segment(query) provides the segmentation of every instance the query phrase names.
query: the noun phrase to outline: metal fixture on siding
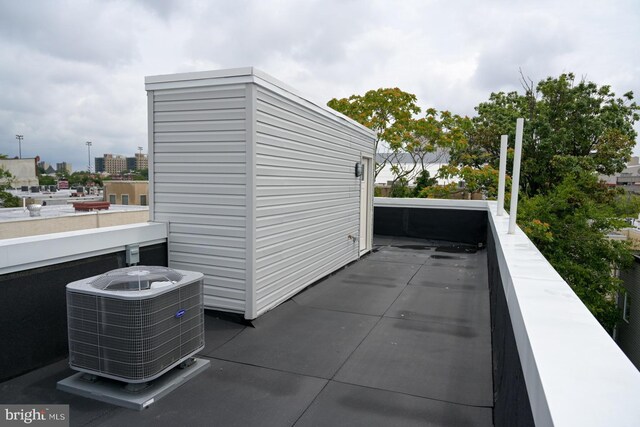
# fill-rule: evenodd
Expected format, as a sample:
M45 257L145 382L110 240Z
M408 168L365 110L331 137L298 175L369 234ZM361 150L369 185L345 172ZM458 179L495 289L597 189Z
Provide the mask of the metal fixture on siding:
M140 262L140 258L139 245L128 245L125 247L126 255L126 264L129 266L137 264Z

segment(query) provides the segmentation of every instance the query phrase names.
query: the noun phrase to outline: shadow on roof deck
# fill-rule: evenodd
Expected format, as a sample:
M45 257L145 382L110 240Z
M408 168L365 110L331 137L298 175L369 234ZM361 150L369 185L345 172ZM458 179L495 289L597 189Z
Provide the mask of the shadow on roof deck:
M200 355L211 359L211 368L141 413L63 393L55 389L56 382L72 373L63 361L0 384L1 403L70 403L72 425L275 425L426 425L477 426L492 425L493 389L489 298L486 252L463 246L438 247L438 242L416 239L377 236L377 250L313 286L254 322L254 327L247 327L234 315L210 312L206 316L206 348Z

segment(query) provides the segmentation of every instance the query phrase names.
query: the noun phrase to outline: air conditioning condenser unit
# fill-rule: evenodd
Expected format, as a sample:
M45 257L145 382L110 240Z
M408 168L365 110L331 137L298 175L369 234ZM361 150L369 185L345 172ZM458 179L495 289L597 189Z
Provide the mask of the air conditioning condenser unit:
M149 382L189 359L204 348L203 274L154 266L135 266L111 271L105 274L69 283L66 288L69 344L69 366L75 370L132 384Z

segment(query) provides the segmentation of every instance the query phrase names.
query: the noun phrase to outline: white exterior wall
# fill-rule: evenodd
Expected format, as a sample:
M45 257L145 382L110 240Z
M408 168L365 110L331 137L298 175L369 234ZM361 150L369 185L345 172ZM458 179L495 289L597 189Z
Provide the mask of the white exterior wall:
M360 216L360 179L355 177L354 168L363 155L374 157L374 138L372 133L337 115L331 115L286 93L258 86L256 100L255 156L256 160L256 244L255 253L256 310L258 315L288 298L305 287L357 258L359 253L358 242L348 236L358 237Z
M158 89L149 92L150 124L150 179L153 183L153 190L150 194L151 220L168 223L169 267L199 271L205 274L204 301L206 306L237 312L245 312L246 156L246 83L205 87L168 89Z
M389 181L393 181L395 177L391 169L391 164L387 164L379 173L375 179L375 185L386 185ZM427 169L431 177L435 177L437 174L441 166L442 166L448 163L434 163L428 165L426 169ZM409 181L408 185L415 185L415 178L422 170L422 166L417 166L415 173ZM447 184L453 180L438 179L439 184ZM410 169L413 165L406 164L402 165L404 170Z
M331 109L306 100L284 84L252 68L147 77L146 84L149 95L149 155L151 220L169 223L169 266L181 269L200 271L205 274L205 307L214 309L241 312L249 319L255 318L307 286L357 258L359 253L358 239L360 220L360 179L355 177L355 164L364 156L374 158L374 133Z
M40 184L36 173L36 164L35 159L31 158L25 159L0 159L0 168L10 172L14 177L11 183L12 187L17 188L24 186L36 186ZM7 179L0 179L0 184L6 184Z

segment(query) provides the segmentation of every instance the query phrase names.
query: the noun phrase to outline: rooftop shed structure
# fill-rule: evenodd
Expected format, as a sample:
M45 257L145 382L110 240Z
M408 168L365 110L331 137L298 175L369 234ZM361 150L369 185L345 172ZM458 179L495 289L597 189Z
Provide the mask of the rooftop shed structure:
M148 96L150 220L168 224L169 267L200 271L205 274L205 308L243 313L246 319L253 319L284 301L304 288L369 251L372 243L374 132L328 107L311 101L275 78L251 67L246 68L145 77Z

